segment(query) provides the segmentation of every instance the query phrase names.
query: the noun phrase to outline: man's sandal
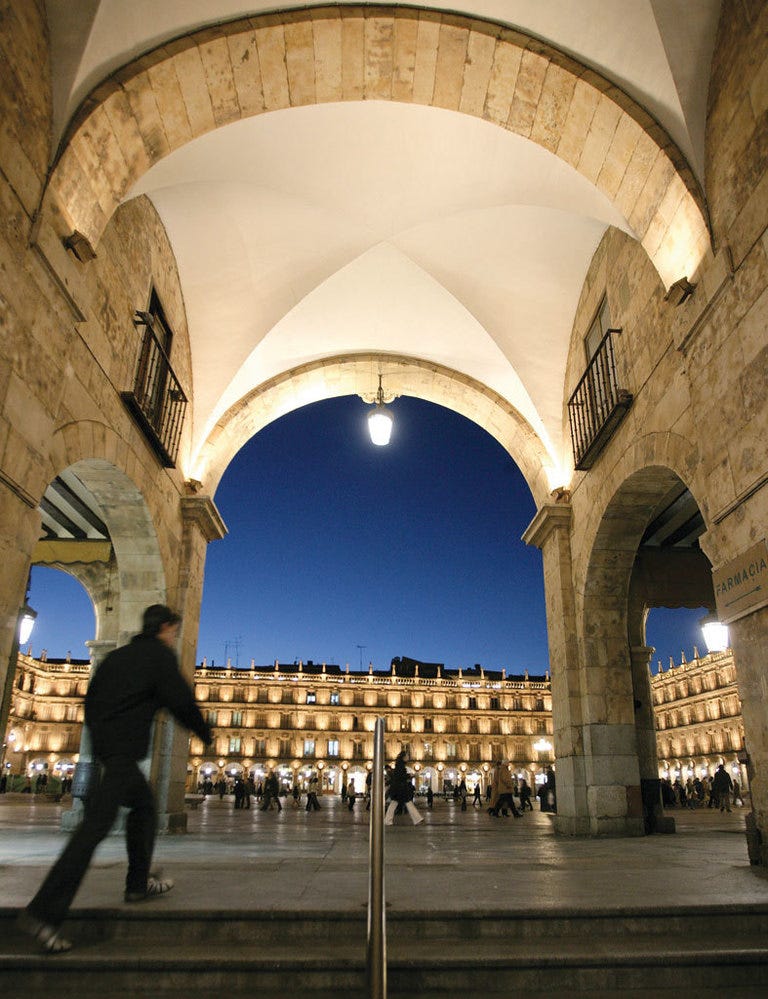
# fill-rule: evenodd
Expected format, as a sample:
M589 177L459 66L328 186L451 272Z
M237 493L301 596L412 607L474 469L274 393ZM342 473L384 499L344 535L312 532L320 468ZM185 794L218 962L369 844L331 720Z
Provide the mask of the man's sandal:
M26 911L18 917L17 926L22 932L34 939L43 953L53 955L65 953L72 949L72 943L61 934L60 928L37 919Z

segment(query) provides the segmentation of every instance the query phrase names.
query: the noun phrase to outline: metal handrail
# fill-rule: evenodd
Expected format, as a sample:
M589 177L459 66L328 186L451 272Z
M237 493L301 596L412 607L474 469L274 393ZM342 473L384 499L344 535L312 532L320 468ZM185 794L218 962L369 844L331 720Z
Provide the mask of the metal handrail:
M375 721L374 735L369 834L369 879L367 937L367 974L370 999L387 999L386 926L384 871L384 744L385 718L379 717Z

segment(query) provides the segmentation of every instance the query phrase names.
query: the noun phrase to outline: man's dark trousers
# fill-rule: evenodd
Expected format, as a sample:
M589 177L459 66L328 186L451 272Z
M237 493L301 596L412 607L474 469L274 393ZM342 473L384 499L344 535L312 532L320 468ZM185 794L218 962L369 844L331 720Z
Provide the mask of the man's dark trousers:
M156 815L152 792L136 761L130 758L116 756L103 761L103 771L100 783L86 803L84 818L28 907L28 912L37 919L54 926L60 925L66 916L91 861L94 851L114 825L120 806L130 808L126 823L126 838L128 857L128 872L126 880L126 891L142 892L146 890L156 834Z

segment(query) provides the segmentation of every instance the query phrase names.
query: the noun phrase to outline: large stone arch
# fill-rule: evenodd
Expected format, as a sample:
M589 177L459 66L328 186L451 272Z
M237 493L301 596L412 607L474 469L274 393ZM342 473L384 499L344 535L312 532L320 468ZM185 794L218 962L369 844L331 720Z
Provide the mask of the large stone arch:
M550 459L538 436L520 414L496 393L467 376L432 362L396 355L354 354L321 359L288 371L255 388L223 415L208 437L193 465L193 475L212 496L229 462L245 443L270 422L303 405L323 399L347 395L371 395L376 391L378 373L382 372L387 389L398 394L417 397L450 408L481 426L505 448L520 468L538 505L544 503L557 483Z
M72 121L60 147L43 199L62 238L79 231L94 248L116 207L150 166L178 147L224 124L269 111L324 102L384 100L435 106L479 117L539 144L578 170L617 206L648 253L666 286L695 272L710 246L703 195L681 152L648 113L608 81L543 42L489 21L401 6L328 6L235 20L170 41L115 72L89 95Z

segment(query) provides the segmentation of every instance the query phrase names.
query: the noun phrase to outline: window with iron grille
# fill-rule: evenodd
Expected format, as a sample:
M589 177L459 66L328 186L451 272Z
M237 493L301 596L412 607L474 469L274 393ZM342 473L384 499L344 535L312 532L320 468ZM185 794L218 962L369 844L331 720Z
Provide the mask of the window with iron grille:
M132 390L121 393L124 402L162 463L167 467L175 467L187 403L187 398L170 364L172 332L157 294L153 289L150 298L149 309L145 312L137 311L134 320L135 326L144 328L134 382Z
M584 341L587 367L568 403L571 439L576 469L589 470L605 447L631 405L633 397L627 390L619 387L614 339L622 331L611 327L607 300L604 297Z

